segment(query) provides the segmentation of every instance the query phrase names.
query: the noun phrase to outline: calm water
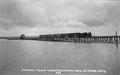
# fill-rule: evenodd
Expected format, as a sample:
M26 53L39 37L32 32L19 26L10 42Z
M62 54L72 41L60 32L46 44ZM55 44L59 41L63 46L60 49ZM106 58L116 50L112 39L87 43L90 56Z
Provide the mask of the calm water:
M119 64L120 59L119 57L120 45L118 48L113 44L83 44L79 43L75 45L74 43L49 42L33 41L12 41L0 40L0 75L56 75L56 73L49 73L31 72L21 72L21 69L25 68L32 69L91 69L89 70L98 69L102 69L107 71L107 73L63 73L60 75L120 75L120 62Z

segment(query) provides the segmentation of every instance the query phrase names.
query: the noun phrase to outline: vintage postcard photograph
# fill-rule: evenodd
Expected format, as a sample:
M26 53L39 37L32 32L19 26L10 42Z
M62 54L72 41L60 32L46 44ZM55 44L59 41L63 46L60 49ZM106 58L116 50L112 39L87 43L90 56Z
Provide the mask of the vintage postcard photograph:
M0 75L120 75L120 0L0 0Z

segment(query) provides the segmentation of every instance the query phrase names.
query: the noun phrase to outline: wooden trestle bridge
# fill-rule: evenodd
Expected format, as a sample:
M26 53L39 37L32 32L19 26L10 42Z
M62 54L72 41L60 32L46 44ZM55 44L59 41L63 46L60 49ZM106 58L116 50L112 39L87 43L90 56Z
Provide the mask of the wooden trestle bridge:
M99 36L85 37L80 37L66 38L54 38L54 41L69 42L80 43L118 43L116 44L120 43L120 36L117 35L117 31L115 36Z
M55 38L54 41L68 42L81 43L120 43L120 36L115 37L117 36L94 36L92 37L88 37L80 38L82 37L78 38Z
M38 38L37 36L35 37L30 36L32 37L29 36L23 36L23 35L19 37L0 37L0 39L14 40L30 40L41 41L45 41L58 42L67 42L80 43L113 43L117 45L120 44L120 36L117 35L117 33L116 31L116 35L112 36L98 36L84 37L77 37L75 36L70 38L70 37L59 38L59 37L46 38L47 35L43 35L45 36L41 38L41 36L40 38L41 34ZM50 34L49 36L51 36Z

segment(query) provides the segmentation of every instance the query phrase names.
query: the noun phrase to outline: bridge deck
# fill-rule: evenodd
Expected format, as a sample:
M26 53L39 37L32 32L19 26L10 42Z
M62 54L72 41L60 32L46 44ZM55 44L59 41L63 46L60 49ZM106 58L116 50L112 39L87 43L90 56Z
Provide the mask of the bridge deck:
M115 42L120 43L120 36L99 36L85 37L77 37L67 38L69 37L63 38L46 38L34 37L30 36L32 37L28 36L30 37L25 37L21 39L20 37L0 37L0 39L14 40L30 40L43 41L51 41L55 42L53 41L58 42L70 42L83 43L117 43Z

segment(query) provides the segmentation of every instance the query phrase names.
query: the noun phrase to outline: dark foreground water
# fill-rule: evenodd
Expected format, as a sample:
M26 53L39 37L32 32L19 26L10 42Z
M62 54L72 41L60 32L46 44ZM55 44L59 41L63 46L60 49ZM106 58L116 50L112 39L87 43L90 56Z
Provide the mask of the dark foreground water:
M61 75L120 75L120 62L119 64L120 58L119 59L120 53L119 54L120 49L120 45L118 48L113 44L84 44L78 43L76 44L72 43L50 42L32 41L12 41L0 40L0 75L58 75L54 72L43 72L21 72L21 69L74 69L82 69L93 70L93 69L97 70L99 69L106 70L106 73L82 73L84 72L78 73L61 73Z

